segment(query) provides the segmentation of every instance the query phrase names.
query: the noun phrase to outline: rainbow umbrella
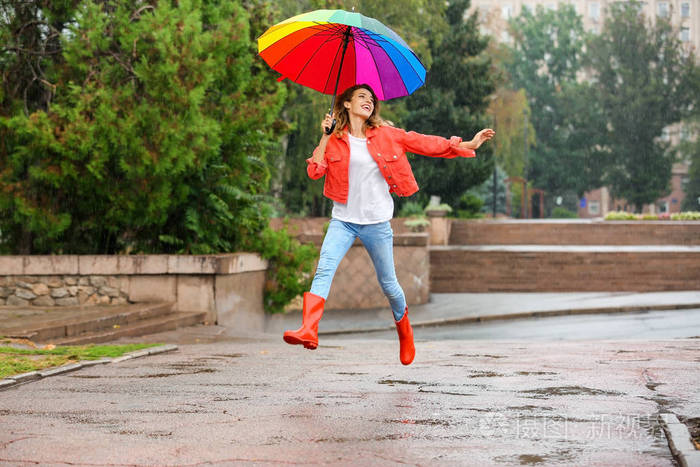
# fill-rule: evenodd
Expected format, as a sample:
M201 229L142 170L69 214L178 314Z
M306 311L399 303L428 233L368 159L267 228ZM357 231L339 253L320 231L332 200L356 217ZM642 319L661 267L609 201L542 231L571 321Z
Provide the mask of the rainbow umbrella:
M410 94L425 83L426 70L411 48L393 31L375 19L357 13L340 10L317 10L293 17L271 27L258 38L258 49L261 56L271 67L282 75L280 80L285 78L323 93L333 95L331 110L338 88L342 90L356 84L369 84L381 101L405 96Z

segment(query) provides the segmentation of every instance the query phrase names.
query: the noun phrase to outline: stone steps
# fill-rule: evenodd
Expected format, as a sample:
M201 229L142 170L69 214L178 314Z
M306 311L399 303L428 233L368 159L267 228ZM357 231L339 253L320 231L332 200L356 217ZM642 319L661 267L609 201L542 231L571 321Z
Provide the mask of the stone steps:
M174 303L143 303L126 305L82 307L28 308L0 307L0 315L3 319L0 325L0 336L28 339L37 343L70 344L81 344L105 342L124 336L136 336L174 329L181 326L188 326L205 322L206 312L173 312Z
M205 323L206 312L175 312L165 316L141 320L118 328L113 328L107 331L92 333L76 336L68 337L54 341L55 345L81 345L93 343L100 343L111 342L124 337L135 337L167 331L173 330L179 328Z

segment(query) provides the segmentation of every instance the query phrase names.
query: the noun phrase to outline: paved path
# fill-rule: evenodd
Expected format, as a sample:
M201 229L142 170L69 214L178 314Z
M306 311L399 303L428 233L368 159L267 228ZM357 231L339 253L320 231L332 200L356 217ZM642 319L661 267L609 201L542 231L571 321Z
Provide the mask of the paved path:
M378 465L601 465L670 466L674 463L657 415L667 412L689 417L700 417L698 390L700 340L537 342L495 341L419 341L415 363L407 368L399 365L396 341L323 338L316 352L284 344L278 336L240 339L217 336L215 327L198 329L203 342L208 331L211 343L181 346L180 351L84 369L0 392L0 465L274 465L283 464Z
M501 319L531 317L541 315L556 315L581 313L614 312L638 310L700 308L700 291L682 291L676 292L637 293L623 292L558 293L483 293L432 294L430 303L409 307L409 315L413 326L472 322L494 319ZM370 330L394 329L393 316L388 307L383 309L326 311L319 325L320 334L363 332ZM301 322L301 312L295 312L282 315L267 316L266 331L277 334L281 333L286 329L297 329Z

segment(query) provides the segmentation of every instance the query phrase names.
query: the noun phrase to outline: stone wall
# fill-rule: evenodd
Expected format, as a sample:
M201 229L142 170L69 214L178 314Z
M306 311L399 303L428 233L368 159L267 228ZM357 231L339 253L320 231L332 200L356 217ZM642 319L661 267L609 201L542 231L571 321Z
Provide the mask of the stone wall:
M174 304L173 311L207 311L207 322L230 326L239 329L262 330L264 325L262 299L267 263L257 255L248 253L216 255L47 255L25 256L0 256L0 306L62 306L99 305L147 302L169 302ZM246 316L244 327L241 323L241 316Z
M124 281L117 276L79 276L75 275L53 276L36 275L38 276L0 276L0 305L15 306L63 306L124 304L128 302L128 290L123 290Z

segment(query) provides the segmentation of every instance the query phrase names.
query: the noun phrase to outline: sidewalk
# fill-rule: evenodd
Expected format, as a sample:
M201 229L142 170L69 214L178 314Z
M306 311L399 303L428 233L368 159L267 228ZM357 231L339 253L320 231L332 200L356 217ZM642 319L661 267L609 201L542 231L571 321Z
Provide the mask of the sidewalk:
M498 319L507 319L587 313L603 313L700 308L700 291L684 291L679 292L631 293L626 292L560 293L489 293L433 294L429 303L408 308L413 327L474 322ZM391 311L388 307L384 309L366 310L326 311L319 325L319 333L326 335L396 329ZM287 329L297 329L301 322L301 311L278 315L268 316L265 331L271 333L280 333Z

